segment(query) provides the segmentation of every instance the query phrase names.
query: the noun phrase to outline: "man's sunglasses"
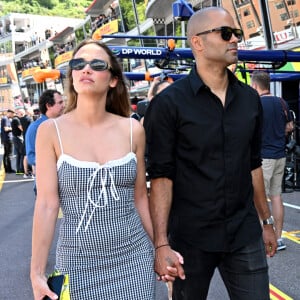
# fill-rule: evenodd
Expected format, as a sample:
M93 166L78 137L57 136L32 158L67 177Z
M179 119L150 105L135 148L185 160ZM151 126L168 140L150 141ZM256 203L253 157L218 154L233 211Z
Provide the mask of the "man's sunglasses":
M241 42L243 37L243 31L240 29L233 28L225 26L223 26L221 27L215 28L210 30L204 31L196 34L196 36L207 34L213 32L220 32L221 34L221 36L224 41L229 41L231 38L233 33L238 39L238 42Z
M111 70L111 67L106 61L98 59L94 59L90 61L87 61L82 58L74 58L76 59L71 59L69 62L69 67L73 70L82 70L88 63L92 70L97 71Z

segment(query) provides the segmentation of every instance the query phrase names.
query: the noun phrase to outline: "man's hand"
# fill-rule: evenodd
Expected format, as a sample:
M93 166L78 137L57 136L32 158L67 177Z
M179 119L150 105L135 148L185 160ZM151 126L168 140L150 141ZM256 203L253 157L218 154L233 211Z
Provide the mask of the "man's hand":
M269 224L271 225L263 225L263 238L266 250L266 253L268 257L272 257L275 255L277 248L277 242L274 230L273 225Z
M159 275L158 280L162 280L166 282L169 281L174 281L176 277L178 277L185 280L185 276L183 266L183 257L177 252L172 250L171 247L166 245L167 246L160 247L156 249L155 258L155 270L158 275Z

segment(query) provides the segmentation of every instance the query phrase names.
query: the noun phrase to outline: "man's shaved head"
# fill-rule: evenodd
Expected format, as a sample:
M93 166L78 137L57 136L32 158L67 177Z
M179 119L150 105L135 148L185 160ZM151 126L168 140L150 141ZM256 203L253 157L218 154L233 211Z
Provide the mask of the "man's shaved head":
M190 45L191 45L190 41L191 37L195 35L201 31L206 31L204 30L210 29L210 25L212 21L215 17L215 13L217 12L227 14L229 14L229 12L223 8L214 6L215 7L210 7L204 8L194 13L190 18L187 25L187 38Z

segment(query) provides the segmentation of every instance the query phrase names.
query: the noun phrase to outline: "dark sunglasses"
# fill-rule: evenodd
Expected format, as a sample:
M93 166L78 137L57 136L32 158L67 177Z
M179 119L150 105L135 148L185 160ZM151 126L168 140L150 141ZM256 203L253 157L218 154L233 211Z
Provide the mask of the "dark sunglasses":
M202 32L196 34L196 36L207 34L213 32L221 32L221 36L224 41L229 41L231 38L233 33L238 39L238 42L241 42L243 37L243 31L240 29L233 28L225 26L221 26L223 27L216 28Z
M88 63L92 70L97 71L111 70L111 67L106 61L98 59L94 59L90 61L87 61L82 58L77 58L75 59L71 59L69 62L69 67L73 70L82 70Z

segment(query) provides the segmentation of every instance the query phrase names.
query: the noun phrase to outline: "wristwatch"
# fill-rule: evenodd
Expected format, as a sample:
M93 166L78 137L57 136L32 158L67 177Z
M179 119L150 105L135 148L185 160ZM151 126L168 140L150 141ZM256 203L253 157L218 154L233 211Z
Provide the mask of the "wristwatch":
M265 219L262 221L263 225L273 225L274 224L274 220L273 216L268 217L270 218Z

